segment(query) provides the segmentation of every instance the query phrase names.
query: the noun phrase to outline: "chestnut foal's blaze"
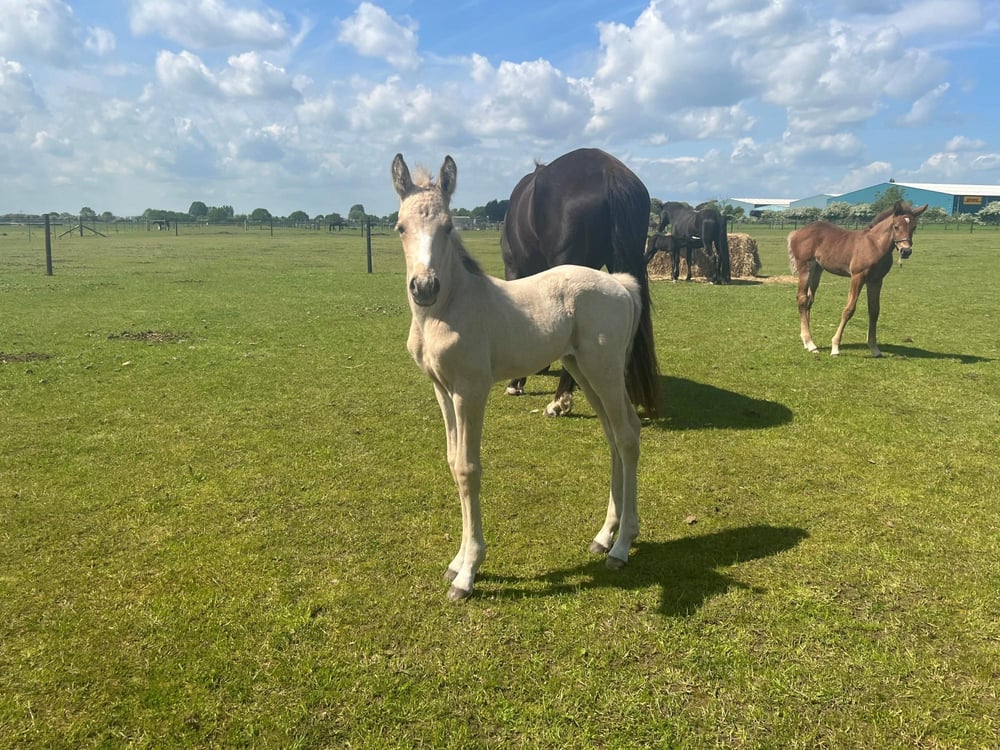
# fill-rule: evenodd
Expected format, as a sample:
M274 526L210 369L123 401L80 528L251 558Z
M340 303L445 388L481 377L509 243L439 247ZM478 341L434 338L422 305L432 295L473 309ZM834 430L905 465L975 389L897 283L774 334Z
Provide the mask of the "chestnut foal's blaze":
M804 347L811 352L817 351L810 329L810 311L823 270L850 278L849 295L839 326L832 340L831 355L837 356L846 324L853 316L862 287L867 286L869 324L867 341L873 357L882 356L876 342L876 328L880 310L880 294L884 277L891 269L893 262L892 250L898 249L903 260L912 253L912 240L918 217L927 209L927 204L917 209L898 200L894 206L881 213L864 229L850 231L823 221L814 222L788 234L788 251L792 272L798 275L797 303L800 317L800 334Z

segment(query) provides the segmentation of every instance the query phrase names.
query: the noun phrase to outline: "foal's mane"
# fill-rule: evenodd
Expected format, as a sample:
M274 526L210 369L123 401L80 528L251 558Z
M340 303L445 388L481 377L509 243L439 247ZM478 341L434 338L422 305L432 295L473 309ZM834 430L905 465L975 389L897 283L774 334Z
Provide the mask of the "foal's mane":
M901 201L897 201L896 203L880 212L876 217L872 219L868 226L869 229L873 228L878 224L895 213L898 208L905 212L910 213L912 212L912 204L908 203L904 203Z

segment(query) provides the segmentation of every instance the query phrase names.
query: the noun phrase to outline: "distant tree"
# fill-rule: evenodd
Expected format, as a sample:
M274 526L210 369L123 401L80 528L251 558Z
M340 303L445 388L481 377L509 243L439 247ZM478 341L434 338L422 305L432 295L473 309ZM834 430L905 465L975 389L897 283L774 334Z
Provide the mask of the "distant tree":
M114 218L113 214L109 211L104 211L101 216L102 221L108 223L113 222Z
M306 222L310 221L308 214L304 211L298 210L292 212L288 217L289 221L298 223L301 222Z
M859 223L867 223L876 215L872 204L868 203L859 203L851 206L850 213L850 218Z
M92 220L97 217L97 213L92 208L85 206L80 209L79 216L83 219L88 220Z
M234 216L234 210L232 206L228 205L216 206L209 207L206 214L206 218L210 221L223 221L232 219Z
M208 208L206 204L200 201L193 201L187 213L193 218L202 218L208 216Z
M250 220L256 222L266 221L272 218L271 212L264 208L255 208L250 215Z
M976 215L982 222L989 224L996 224L1000 223L1000 201L993 201L982 208Z
M495 199L488 202L484 207L484 213L487 219L492 222L500 222L504 220L509 202L507 199L500 201Z
M884 210L893 206L897 201L904 200L904 190L897 185L892 184L882 192L876 195L875 199L871 205L874 216L880 213Z
M835 201L828 204L821 212L821 218L827 221L836 223L841 222L845 222L851 218L851 204L841 201Z
M362 204L355 204L350 208L348 216L348 221L355 224L360 224L364 223L366 216L365 210Z
M942 207L932 206L927 209L921 217L921 222L938 223L942 223L948 219L948 213Z

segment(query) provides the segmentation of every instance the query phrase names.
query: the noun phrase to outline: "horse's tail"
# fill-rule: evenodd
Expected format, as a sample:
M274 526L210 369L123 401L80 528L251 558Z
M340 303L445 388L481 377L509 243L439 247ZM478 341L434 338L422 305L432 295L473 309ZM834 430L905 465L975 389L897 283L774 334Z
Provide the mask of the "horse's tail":
M726 282L731 282L731 262L728 238L728 224L727 217L720 213L721 223L721 227L718 238L718 251L720 255L720 260L722 280Z
M609 169L606 173L606 190L610 212L611 236L612 241L611 256L614 266L608 271L628 273L636 279L640 293L638 326L633 339L626 375L626 383L633 403L643 408L649 417L654 417L658 414L660 373L655 348L651 315L651 299L645 259L645 244L649 221L650 203L648 191L635 175L627 171L621 174Z

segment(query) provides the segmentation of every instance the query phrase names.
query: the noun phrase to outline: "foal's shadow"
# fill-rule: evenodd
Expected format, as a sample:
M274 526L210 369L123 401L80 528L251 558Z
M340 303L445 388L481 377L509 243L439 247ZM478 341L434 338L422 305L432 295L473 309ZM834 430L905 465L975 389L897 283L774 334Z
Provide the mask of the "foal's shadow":
M711 598L723 594L733 587L760 591L743 583L721 570L752 560L768 557L793 548L809 535L802 528L755 525L665 542L638 542L627 566L622 570L610 571L605 566L603 557L596 557L581 565L541 575L532 580L546 584L542 591L533 587L511 590L509 584L525 580L483 573L479 578L482 582L501 581L504 595L528 597L544 597L598 588L643 589L656 585L662 589L659 613L666 616L688 616Z
M916 359L952 360L962 364L972 364L990 362L990 358L983 357L976 355L936 352L909 346L879 343L879 347L883 354L892 357ZM867 343L852 343L841 345L842 350L859 350L870 351Z
M773 427L791 422L794 415L789 408L780 403L751 397L703 383L671 376L662 376L660 380L660 417L652 424L663 429L680 430L717 428L724 429L757 429Z

